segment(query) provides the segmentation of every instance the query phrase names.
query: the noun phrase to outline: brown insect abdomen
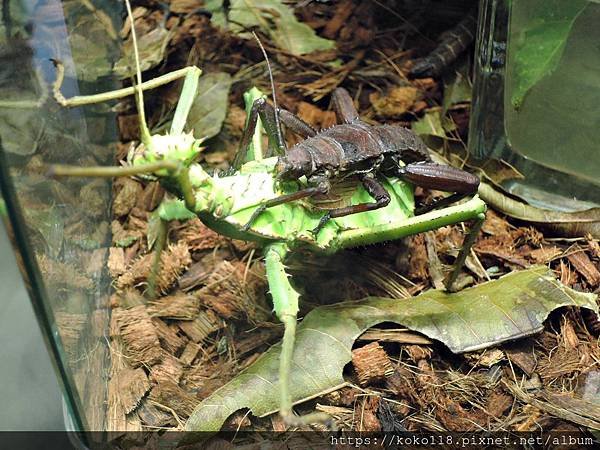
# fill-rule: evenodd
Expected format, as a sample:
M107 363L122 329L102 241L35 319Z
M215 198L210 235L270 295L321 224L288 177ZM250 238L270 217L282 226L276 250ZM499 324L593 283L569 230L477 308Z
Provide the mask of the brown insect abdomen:
M469 172L449 166L429 163L425 164L414 163L403 167L399 170L402 178L416 185L430 189L467 194L476 192L480 182L479 178Z

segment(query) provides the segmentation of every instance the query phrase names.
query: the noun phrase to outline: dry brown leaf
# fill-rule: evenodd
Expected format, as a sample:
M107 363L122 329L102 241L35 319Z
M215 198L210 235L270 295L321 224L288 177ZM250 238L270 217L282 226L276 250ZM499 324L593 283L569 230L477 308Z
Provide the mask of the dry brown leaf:
M406 113L415 103L419 98L419 91L417 88L410 86L402 86L393 88L383 95L378 92L373 93L369 95L369 99L378 116L383 117L399 117Z
M298 103L297 110L297 115L303 120L317 129L326 129L336 124L336 117L334 111L324 111L313 104L302 101Z

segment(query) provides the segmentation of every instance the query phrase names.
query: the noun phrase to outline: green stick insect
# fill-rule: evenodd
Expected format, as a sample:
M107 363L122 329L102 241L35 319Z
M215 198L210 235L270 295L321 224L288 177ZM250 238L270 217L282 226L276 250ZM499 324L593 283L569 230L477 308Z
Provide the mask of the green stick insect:
M128 154L129 167L111 168L83 168L52 166L50 172L56 176L115 176L148 174L158 179L165 188L179 198L183 217L195 214L210 228L229 238L255 242L262 246L267 278L275 313L284 326L279 372L280 413L287 424L297 425L330 420L328 415L319 412L300 417L293 413L289 382L297 320L299 296L286 273L285 259L291 252L305 250L323 254L331 254L343 249L393 240L465 221L474 221L446 284L450 290L484 220L486 205L476 194L478 179L464 171L431 163L424 143L409 130L398 126L369 126L360 121L348 93L343 88L334 92L333 103L340 125L318 132L289 112L270 105L261 97L254 101L232 170L224 175L211 175L194 161L199 155L201 142L183 129L196 92L200 69L189 67L146 83L141 82L135 31L131 28L137 67L137 83L135 87L98 95L65 99L59 95L57 82L55 92L64 106L77 106L136 94L141 128L141 144ZM143 104L143 91L183 76L185 80L169 134L151 135L145 122ZM454 192L450 197L416 211L413 193L414 182L432 188ZM244 162L250 142L257 136L255 128L259 116L269 137L269 147L280 156L262 157L256 150L253 160ZM346 204L333 208L323 198L335 193L336 185L351 183L351 194L345 198ZM290 149L286 148L278 121L306 139ZM466 195L472 197L463 203L447 206ZM131 7L126 0L128 13L131 19Z

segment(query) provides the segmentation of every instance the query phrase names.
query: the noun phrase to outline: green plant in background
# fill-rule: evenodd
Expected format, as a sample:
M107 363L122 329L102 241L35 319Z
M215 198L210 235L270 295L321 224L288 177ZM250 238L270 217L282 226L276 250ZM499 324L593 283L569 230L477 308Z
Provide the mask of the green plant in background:
M542 79L554 71L560 62L568 38L574 23L590 4L590 0L535 0L511 5L512 8L519 8L519 14L511 14L511 39L515 40L510 44L514 51L513 61L514 67L514 88L512 93L511 102L514 108L518 110L521 106L528 92ZM536 18L521 23L523 19Z

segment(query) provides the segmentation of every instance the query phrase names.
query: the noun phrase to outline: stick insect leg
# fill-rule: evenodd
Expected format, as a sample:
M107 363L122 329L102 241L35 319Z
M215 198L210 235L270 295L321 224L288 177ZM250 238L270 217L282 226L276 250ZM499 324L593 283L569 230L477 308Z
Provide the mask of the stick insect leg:
M375 210L387 206L391 199L389 194L384 187L375 177L371 172L362 176L361 181L367 192L375 199L375 203L363 203L335 209L328 211L321 219L317 227L313 230L313 234L317 234L330 219L363 212Z
M453 269L445 283L446 291L453 292L453 286L477 237L485 219L485 214L481 214L472 226L464 240L462 247L455 261Z
M359 116L352 99L347 90L343 88L336 88L332 94L331 99L332 104L338 123L354 123L359 121Z
M248 147L254 134L259 116L266 131L269 141L269 147L272 153L282 155L286 153L287 148L285 142L280 139L281 134L277 131L277 123L275 117L275 110L263 97L255 100L250 111L247 124L242 136L239 147L233 162L232 167L236 170L240 168L244 161ZM317 132L311 126L295 115L288 111L283 109L279 109L279 116L281 121L294 132L304 137L314 136Z
M290 390L297 319L299 295L290 283L283 263L288 250L287 245L277 242L266 247L265 254L266 273L276 315L284 324L284 335L282 341L279 369L280 413L285 422L289 425L297 426L311 423L331 421L331 417L323 413L315 413L300 417L294 415L292 408L293 402L292 394Z
M61 106L68 107L73 107L98 103L110 100L114 100L126 97L135 94L137 87L133 86L103 93L83 96L76 96L66 99L60 91L64 78L64 66L60 61L53 59L56 70L56 79L53 84L53 94L56 100ZM180 69L147 81L141 84L142 90L150 90L184 77L190 72L197 72L199 76L201 70L194 66L190 66Z

